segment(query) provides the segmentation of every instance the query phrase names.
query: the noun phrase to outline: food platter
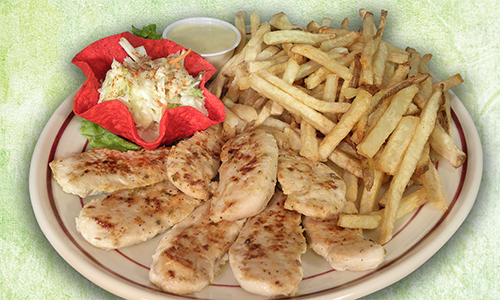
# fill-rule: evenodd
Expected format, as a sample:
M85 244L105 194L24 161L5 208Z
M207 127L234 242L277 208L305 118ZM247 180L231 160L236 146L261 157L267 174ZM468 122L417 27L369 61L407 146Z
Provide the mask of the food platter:
M72 106L77 90L66 99L54 113L45 127L38 141L32 158L29 181L32 204L38 222L43 232L53 247L73 268L98 286L122 298L133 299L263 299L241 289L227 264L211 285L200 292L183 296L175 295L161 291L148 281L148 273L153 254L161 236L142 244L118 250L107 251L95 248L85 241L76 230L75 219L84 203L90 200L64 193L58 184L54 181L48 163L55 158L86 150L86 139L78 133L81 119L73 114ZM483 164L481 143L475 126L469 114L456 95L451 92L451 101L452 113L454 123L452 136L455 141L467 155L468 159L462 167L455 169L445 161L441 161L438 168L449 203L449 209L443 212L427 204L415 212L396 222L396 232L392 240L383 246L388 250L385 262L376 270L360 272L338 272L331 269L324 259L308 250L302 260L304 268L304 280L300 283L298 294L289 298L304 299L354 299L370 294L400 280L423 264L444 245L460 226L469 213L475 201L481 180ZM376 237L376 232L367 232L368 238L372 234Z

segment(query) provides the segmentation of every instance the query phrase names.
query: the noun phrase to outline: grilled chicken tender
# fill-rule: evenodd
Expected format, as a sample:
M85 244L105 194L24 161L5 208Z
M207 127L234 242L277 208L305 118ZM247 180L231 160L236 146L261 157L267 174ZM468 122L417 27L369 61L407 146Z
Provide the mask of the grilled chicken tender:
M285 208L297 211L304 215L317 218L325 219L330 218L341 211L346 201L345 195L346 191L346 185L342 178L338 175L329 167L325 164L317 161L313 161L306 158L291 150L281 150L278 160L278 169L277 178L284 192L288 196L285 204Z
M222 146L221 157L222 163L219 169L219 183L212 199L211 220L216 222L222 220L229 220L233 221L246 218L255 215L264 210L275 191L276 182L278 151L277 142L273 135L267 131L260 129L254 129L249 131L245 131L227 142Z
M76 220L77 229L87 241L96 247L108 250L120 248L146 241L167 230L190 214L201 201L188 196L181 192L167 180L149 186L131 189L116 191L102 199L96 199L92 200L84 206Z
M327 260L333 269L340 271L348 270L355 271L360 271L373 269L379 266L383 262L385 255L385 249L381 245L374 242L363 238L362 229L356 229L344 228L337 226L338 216L328 220L315 219L310 217L304 217L302 223L305 229L307 240L313 250Z
M215 125L206 130L195 133L191 138L181 141L176 145L172 147L167 160L167 175L169 179L175 186L188 195L197 199L208 200L211 195L212 187L212 180L217 174L220 163L220 153L222 145L221 126Z
M301 215L294 211L286 210L283 206L287 197L278 189L275 195L265 210L259 214L248 219L236 241L229 250L229 261L234 274L242 288L252 293L268 297L294 295L303 276L303 270L301 262L301 256L306 250L307 245L301 224Z
M75 154L68 157L55 159L50 164L54 177L63 190L65 192L77 195L83 198L89 196L96 195L102 193L110 193L117 190L133 188L153 184L167 179L166 168L167 156L170 150L169 148L161 148L149 151L145 150L121 152L121 151L104 148L95 148L82 153Z
M186 219L176 225L163 236L155 252L149 274L150 281L165 291L180 294L186 294L199 291L209 285L219 271L221 266L227 261L227 252L230 246L238 236L244 221L223 221L216 223L209 221L210 205L210 200L197 207Z

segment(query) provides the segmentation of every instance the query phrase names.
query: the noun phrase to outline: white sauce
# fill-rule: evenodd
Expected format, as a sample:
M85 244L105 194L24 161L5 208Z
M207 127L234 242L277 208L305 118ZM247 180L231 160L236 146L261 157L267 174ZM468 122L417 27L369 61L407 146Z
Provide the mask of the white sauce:
M229 29L214 25L202 24L197 24L195 25L186 25L173 29L166 38L182 46L200 54L209 54L225 50L232 46L236 42L237 34L233 31Z

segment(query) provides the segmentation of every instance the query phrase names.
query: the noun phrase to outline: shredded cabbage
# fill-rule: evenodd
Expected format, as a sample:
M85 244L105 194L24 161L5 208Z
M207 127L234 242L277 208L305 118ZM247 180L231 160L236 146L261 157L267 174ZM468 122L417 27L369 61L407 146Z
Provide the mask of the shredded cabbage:
M124 59L123 63L114 60L99 90L100 94L99 102L111 100L118 100L125 104L133 116L139 135L148 142L156 140L159 135L159 123L166 109L182 106L191 106L208 116L205 106L205 98L202 91L199 87L202 73L195 78L189 74L183 66L184 58L189 52L184 50L170 55L166 57L153 60L148 56L143 46L134 48L125 38L121 38L119 43L125 50L129 56Z

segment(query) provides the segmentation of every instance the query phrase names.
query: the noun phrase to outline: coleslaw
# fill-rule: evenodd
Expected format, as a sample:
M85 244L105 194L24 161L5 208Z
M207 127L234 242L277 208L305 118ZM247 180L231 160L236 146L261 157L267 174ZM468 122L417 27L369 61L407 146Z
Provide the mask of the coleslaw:
M201 72L196 78L190 75L184 67L184 58L191 50L183 50L165 57L152 60L143 46L135 48L124 38L120 38L119 43L129 56L124 59L122 63L114 60L99 90L100 96L98 103L111 100L117 100L125 104L133 116L139 134L147 143L156 140L159 135L159 124L164 112L168 109L183 106L190 106L209 116L205 106L205 98L202 91L199 87L202 76Z

